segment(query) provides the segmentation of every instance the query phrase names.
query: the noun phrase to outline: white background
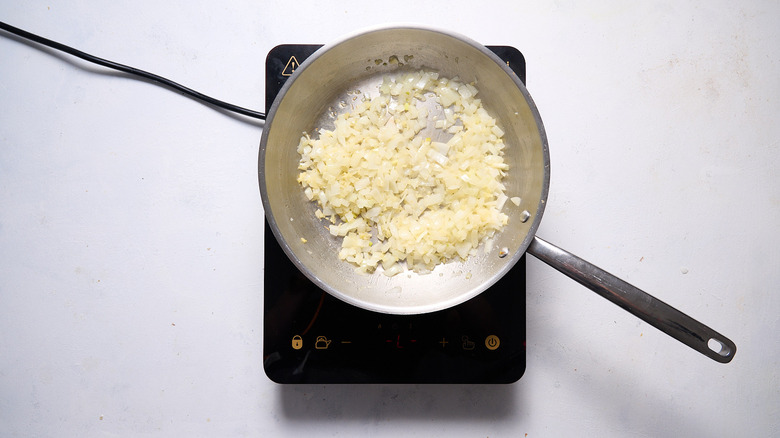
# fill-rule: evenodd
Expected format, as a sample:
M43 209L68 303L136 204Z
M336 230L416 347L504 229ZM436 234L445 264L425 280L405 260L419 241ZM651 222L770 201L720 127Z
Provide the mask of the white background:
M450 29L483 43L513 45L523 52L528 62L528 87L540 110L550 140L552 175L549 203L539 235L615 273L732 338L739 350L728 366L708 360L530 257L528 265L528 367L519 383L504 386L348 385L279 386L262 373L263 214L257 181L257 152L263 125L228 115L152 84L128 78L5 36L0 37L0 436L526 436L777 436L779 432L780 184L775 173L780 166L780 3L772 1L520 2L298 2L202 1L64 2L2 2L0 20L112 60L149 70L231 103L262 110L264 106L264 61L269 49L281 43L324 43L366 26L392 22L415 22Z

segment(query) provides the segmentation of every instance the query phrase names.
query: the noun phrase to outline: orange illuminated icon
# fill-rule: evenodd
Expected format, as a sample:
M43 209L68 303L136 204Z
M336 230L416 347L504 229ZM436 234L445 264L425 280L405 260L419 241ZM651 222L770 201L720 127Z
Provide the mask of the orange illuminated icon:
M324 350L324 349L328 349L332 341L328 339L324 336L319 336L316 338L315 345L315 349Z
M296 350L300 350L301 349L303 345L303 341L301 336L299 335L294 335L291 342L292 344L292 348Z
M485 346L490 350L495 350L499 347L500 343L500 339L495 335L489 335L485 340Z

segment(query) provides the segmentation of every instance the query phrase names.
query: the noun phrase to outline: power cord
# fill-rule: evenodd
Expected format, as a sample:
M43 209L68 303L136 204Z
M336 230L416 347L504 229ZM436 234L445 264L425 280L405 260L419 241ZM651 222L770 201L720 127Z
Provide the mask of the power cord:
M257 119L265 120L266 114L241 107L222 101L213 98L179 84L163 77L135 68L100 58L83 52L63 44L42 37L12 26L0 21L0 29L34 42L69 54L90 62L109 68L145 78L157 83L168 87L201 101L223 109Z

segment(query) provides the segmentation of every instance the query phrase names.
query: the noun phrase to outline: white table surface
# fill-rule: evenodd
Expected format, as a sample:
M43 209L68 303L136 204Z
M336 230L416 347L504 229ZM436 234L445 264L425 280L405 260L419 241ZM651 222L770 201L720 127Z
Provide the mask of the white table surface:
M298 2L205 1L65 2L53 0L0 3L0 20L106 58L157 73L217 98L260 110L264 107L264 59L270 48L283 43L322 43L367 26L392 22L414 22L451 29L483 43L512 45L523 51L528 63L528 87L540 110L550 139L552 175L549 203L539 235L619 275L735 340L739 350L730 365L718 364L675 341L536 260L529 258L527 291L528 363L524 378L512 385L318 385L284 386L270 382L262 370L263 214L255 170L262 123L247 123L155 85L113 73L3 35L0 39L0 436L526 436L777 436L780 419L779 340L780 286L780 150L780 3L767 1L503 2L491 7L473 2Z

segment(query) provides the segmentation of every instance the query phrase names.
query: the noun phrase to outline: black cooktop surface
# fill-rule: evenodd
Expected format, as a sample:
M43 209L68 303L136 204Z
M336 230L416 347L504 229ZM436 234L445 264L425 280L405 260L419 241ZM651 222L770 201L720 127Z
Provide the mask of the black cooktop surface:
M526 356L525 335L525 256L496 284L475 298L452 308L428 314L407 316L388 315L364 310L343 302L324 292L306 278L285 255L266 222L265 229L264 301L264 369L269 378L278 383L511 383L517 381L525 371ZM284 83L304 60L322 45L280 45L270 51L266 60L266 108L267 112ZM487 46L495 53L525 82L525 59L516 48L505 46Z

